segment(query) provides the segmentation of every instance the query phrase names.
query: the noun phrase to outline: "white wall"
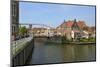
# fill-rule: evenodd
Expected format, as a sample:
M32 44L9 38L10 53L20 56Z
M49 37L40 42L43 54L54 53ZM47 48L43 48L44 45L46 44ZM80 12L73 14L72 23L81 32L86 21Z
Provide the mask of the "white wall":
M0 0L0 67L10 67L10 0ZM100 67L99 64L100 66L100 40L99 42L100 38L100 31L99 29L100 25L99 27L100 23L100 4L99 6L100 0L26 0L29 1L37 1L46 2L44 1L48 2L52 2L63 3L80 4L95 5L97 6L97 24L96 22L97 28L97 32L96 30L97 34L96 37L97 35L97 61L95 62L90 62L78 63L74 63L60 64L46 65L40 65L36 67L99 67ZM28 66L26 67L30 67L30 66ZM32 65L31 67L34 67ZM34 66L35 67L37 66Z

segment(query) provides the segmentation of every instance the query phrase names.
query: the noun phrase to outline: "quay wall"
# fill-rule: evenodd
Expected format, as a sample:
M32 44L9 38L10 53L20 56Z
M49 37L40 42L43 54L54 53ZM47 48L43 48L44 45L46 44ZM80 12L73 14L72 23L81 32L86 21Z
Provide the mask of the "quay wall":
M34 39L33 39L29 42L25 43L26 46L22 49L20 50L22 51L18 52L18 54L12 58L12 67L21 66L25 65L29 59L29 58L32 54L32 52L34 48Z

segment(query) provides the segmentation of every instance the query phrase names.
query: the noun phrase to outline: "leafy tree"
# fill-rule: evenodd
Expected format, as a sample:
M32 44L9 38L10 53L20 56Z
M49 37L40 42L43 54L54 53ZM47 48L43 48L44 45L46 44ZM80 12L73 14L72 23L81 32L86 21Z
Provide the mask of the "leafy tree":
M94 32L96 28L94 27L96 26L92 26L91 29L92 32Z
M26 35L27 34L27 30L25 26L21 27L19 29L19 35Z
M84 29L82 30L89 31L90 28L87 26L86 26L82 28Z

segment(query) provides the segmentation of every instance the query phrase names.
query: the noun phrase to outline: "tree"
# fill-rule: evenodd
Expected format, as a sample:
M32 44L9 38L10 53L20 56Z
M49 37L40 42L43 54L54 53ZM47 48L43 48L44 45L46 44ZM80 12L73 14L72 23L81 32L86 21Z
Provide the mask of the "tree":
M90 28L87 26L86 26L82 28L84 29L82 30L89 31Z
M96 28L94 27L96 26L92 26L91 29L92 32L94 32Z
M19 30L19 35L21 35L22 36L27 34L27 30L25 26L24 27L20 27Z

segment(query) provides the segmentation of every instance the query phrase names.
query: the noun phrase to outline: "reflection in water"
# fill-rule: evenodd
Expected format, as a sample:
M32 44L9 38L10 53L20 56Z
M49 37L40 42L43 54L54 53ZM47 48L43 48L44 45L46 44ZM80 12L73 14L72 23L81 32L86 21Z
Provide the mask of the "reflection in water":
M95 54L95 45L73 45L69 44L71 45L67 44L54 44L46 43L45 39L44 41L42 41L38 39L36 40L35 41L35 46L32 56L32 60L31 58L30 64L38 64L53 63L68 62L83 61L95 61L96 60L95 57L96 57Z

